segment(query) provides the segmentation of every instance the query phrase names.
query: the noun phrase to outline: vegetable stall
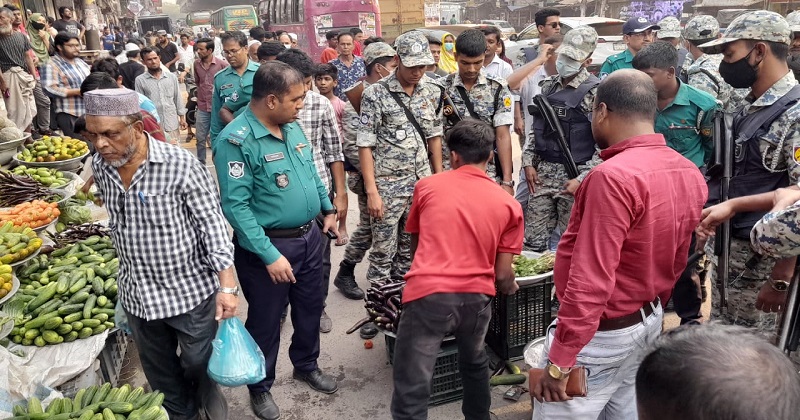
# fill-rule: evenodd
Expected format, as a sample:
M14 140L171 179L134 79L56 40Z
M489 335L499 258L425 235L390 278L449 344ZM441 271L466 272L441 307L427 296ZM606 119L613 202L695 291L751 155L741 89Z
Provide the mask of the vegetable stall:
M115 324L115 315L119 261L108 228L104 226L105 213L92 193L82 191L84 182L79 175L90 152L85 142L64 136L46 136L34 141L5 118L0 118L0 370L7 374L0 376L0 417L13 419L152 420L167 419L162 393L117 383L127 340Z

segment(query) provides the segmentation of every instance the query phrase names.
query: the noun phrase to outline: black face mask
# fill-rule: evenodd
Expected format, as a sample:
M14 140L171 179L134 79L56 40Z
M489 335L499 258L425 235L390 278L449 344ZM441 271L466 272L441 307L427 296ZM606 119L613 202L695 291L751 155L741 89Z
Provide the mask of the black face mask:
M32 27L37 30L41 30L44 29L46 25L38 22L31 22Z
M734 88L751 88L757 77L757 71L756 69L761 62L757 63L754 67L747 62L755 47L744 57L732 63L721 61L719 68L720 74L724 80Z

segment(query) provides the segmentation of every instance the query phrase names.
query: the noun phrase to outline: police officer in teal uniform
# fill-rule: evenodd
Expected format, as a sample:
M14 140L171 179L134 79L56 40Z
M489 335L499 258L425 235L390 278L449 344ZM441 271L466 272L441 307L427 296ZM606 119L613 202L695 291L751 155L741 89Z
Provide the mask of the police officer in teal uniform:
M677 70L673 58L677 60L678 53L671 44L665 41L658 41L643 48L633 61L634 68L648 74L653 80L657 90L659 100L655 123L655 131L665 136L667 145L691 161L699 168L704 168L713 148L712 130L714 113L718 106L717 101L709 94L680 81L677 77Z
M303 75L285 63L275 61L263 64L254 77L251 105L221 131L214 148L223 211L234 231L234 261L242 290L249 304L246 327L265 355L267 370L266 380L249 386L252 410L261 419L277 419L281 415L269 391L275 380L275 369L278 352L281 314L288 297L294 330L289 355L294 367L294 378L308 383L313 389L325 393L333 393L339 388L334 377L322 373L317 364L320 349L319 328L324 298L322 286L323 280L321 234L314 217L321 212L325 215L322 232L336 232L336 210L329 199L327 189L317 174L309 142L295 121L305 95Z
M661 28L657 25L653 24L643 17L629 19L623 26L623 40L627 47L625 51L608 57L601 67L599 77L603 78L614 71L627 68L633 68L632 62L636 54L643 48L654 41L654 35L653 31Z
M233 31L222 34L222 52L230 65L217 73L214 77L214 86L212 96L212 102L210 134L212 148L220 132L232 118L242 113L250 102L253 86L253 78L259 67L258 62L250 61L247 52L247 37L242 31ZM227 115L223 118L220 114L220 110Z

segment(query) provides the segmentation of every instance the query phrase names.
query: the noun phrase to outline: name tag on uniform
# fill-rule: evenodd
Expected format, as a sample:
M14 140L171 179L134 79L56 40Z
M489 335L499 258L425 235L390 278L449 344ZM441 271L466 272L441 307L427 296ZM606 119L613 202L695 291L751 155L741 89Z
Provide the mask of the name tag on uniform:
M271 162L280 160L285 158L285 157L283 152L277 152L279 153L268 154L264 156L266 162Z
M231 83L227 84L225 84L221 86L220 85L220 90L223 90L228 89L233 87L233 84Z

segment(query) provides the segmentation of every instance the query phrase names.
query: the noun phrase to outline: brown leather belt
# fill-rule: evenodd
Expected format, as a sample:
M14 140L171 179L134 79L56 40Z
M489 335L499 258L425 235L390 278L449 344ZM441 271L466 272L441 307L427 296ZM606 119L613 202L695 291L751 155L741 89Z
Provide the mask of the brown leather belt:
M643 322L643 318L640 309L630 314L615 318L600 320L600 321L597 331L609 331L623 329L637 324ZM659 303L659 298L657 297L651 302L645 303L642 307L645 319L653 313L654 309Z

